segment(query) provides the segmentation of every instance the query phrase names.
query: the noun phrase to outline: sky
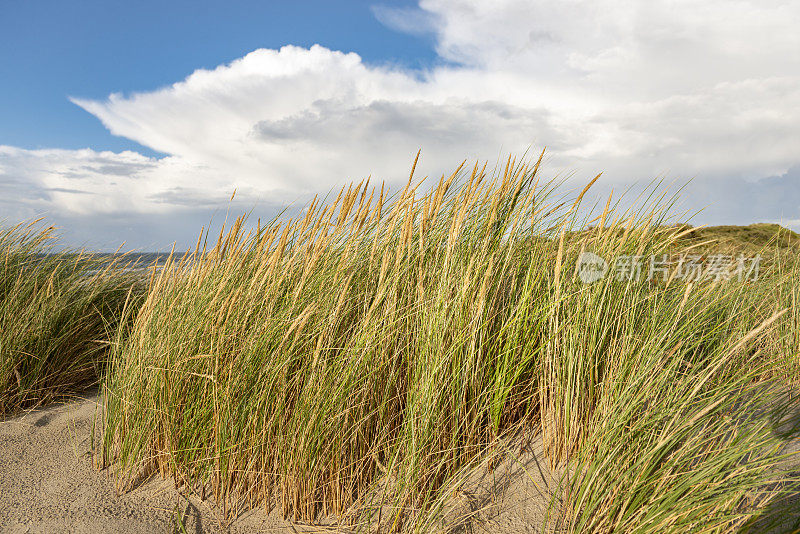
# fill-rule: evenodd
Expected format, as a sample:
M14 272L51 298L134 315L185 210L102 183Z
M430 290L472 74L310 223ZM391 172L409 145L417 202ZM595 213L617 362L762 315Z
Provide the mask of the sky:
M418 2L265 2L44 0L0 1L0 220L10 223L41 216L61 227L65 243L97 249L163 250L175 242L180 249L194 244L201 226L244 211L268 217L287 207L297 209L314 196L368 176L395 186L406 180L416 151L422 149L418 175L439 176L465 160L495 163L509 154L548 152L544 173L578 187L602 171L598 195L659 179L686 185L681 202L696 224L744 224L773 221L800 230L800 31L800 1L750 1L495 0L422 0Z

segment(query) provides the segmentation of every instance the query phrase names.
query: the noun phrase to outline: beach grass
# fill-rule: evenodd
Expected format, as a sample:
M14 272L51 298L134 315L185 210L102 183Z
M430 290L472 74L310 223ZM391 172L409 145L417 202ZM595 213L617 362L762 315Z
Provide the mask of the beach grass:
M673 200L657 191L629 210L613 199L594 208L583 205L590 186L568 195L558 183L540 178L541 157L535 162L509 160L503 168L463 167L425 188L411 175L405 188L392 194L368 181L346 187L331 201L313 201L298 219L262 222L239 218L215 240L202 233L194 250L153 272L142 307L127 307L113 341L104 391L103 465L112 465L122 488L157 473L217 501L230 518L250 506L277 507L286 517L305 522L332 521L356 530L427 531L440 527L441 511L466 470L479 464L500 440L534 431L560 481L553 489L549 516L542 527L578 532L728 532L743 528L793 485L776 482L782 439L774 431L776 418L751 415L788 409L774 386L797 381L797 263L794 251L784 251L754 279L685 281L666 275L649 280L626 279L613 272L597 283L583 283L576 269L578 257L588 251L610 260L622 256L651 257L685 250L690 229L669 220Z
M68 394L77 393L99 383L112 335L122 314L123 305L130 295L134 301L138 298L131 293L135 283L116 260L101 262L88 254L59 248L52 227L43 226L39 220L0 230L0 415L41 405Z

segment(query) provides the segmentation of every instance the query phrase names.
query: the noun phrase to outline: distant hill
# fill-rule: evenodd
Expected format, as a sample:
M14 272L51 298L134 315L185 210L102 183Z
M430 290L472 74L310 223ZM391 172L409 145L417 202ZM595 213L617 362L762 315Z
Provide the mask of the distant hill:
M793 231L776 224L764 223L758 223L745 226L728 225L693 228L689 225L684 225L688 232L684 237L688 245L697 245L701 248L706 249L720 246L725 249L745 253L752 253L784 250L787 251L800 252L800 235Z

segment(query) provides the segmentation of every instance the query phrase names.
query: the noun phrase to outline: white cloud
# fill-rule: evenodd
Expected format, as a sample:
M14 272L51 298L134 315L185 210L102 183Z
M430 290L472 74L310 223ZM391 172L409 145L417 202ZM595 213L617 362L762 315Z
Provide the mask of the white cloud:
M149 158L134 152L98 152L90 149L76 150L46 149L28 150L0 145L0 159L3 163L0 173L0 189L6 213L26 217L50 211L80 215L106 215L129 211L162 212L184 204L195 205L199 202L212 200L215 206L219 196L196 186L199 182L209 183L213 180L208 169L189 165L175 157ZM187 189L193 196L182 201L174 193Z
M720 184L782 174L800 162L800 34L794 26L800 15L798 2L712 0L701 4L685 1L626 2L609 0L550 2L522 0L483 1L422 0L418 10L373 9L379 19L396 30L434 34L442 65L421 73L365 65L358 56L316 47L258 51L212 70L199 70L181 82L151 92L110 96L106 101L72 100L100 119L109 130L169 156L157 159L130 153L0 148L0 191L15 191L18 209L47 210L72 216L116 213L168 214L225 203L234 187L244 202L289 202L365 175L395 181L405 178L413 153L423 148L422 173L439 173L467 158L495 158L501 153L548 145L550 171L573 170L583 179L604 169L607 181L624 182L664 175ZM780 215L797 219L800 204L794 212Z
M401 8L387 6L379 4L371 7L372 12L381 23L397 31L420 36L435 33L437 28L437 21L433 13L419 9L405 7Z

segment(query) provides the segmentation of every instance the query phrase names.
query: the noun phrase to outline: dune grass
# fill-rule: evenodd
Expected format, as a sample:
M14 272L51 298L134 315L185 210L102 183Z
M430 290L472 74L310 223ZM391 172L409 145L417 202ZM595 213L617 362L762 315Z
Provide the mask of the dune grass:
M655 256L685 247L686 229L668 221L671 200L655 195L632 211L609 202L598 210L581 209L584 191L569 198L558 193L557 182L539 180L540 159L533 164L511 161L496 173L462 167L423 191L415 180L394 196L366 182L344 188L333 202L312 202L301 219L253 224L241 217L209 247L203 234L195 250L154 273L142 308L128 307L114 343L105 388L104 464L114 466L121 486L156 472L218 501L230 517L248 506L278 507L287 518L306 521L329 519L364 530L429 531L463 471L479 462L499 439L524 431L537 431L550 464L566 476L554 493L548 525L574 532L732 532L766 509L776 494L761 491L774 480L780 444L770 419L749 417L771 400L764 395L765 381L779 373L788 378L798 357L796 261L773 262L757 281L619 280L612 274L590 285L576 278L576 258L586 250L610 259L623 255Z
M0 415L40 405L67 394L78 392L99 382L111 337L134 282L112 262L101 263L80 251L57 250L53 227L42 227L39 220L34 222L0 230Z

